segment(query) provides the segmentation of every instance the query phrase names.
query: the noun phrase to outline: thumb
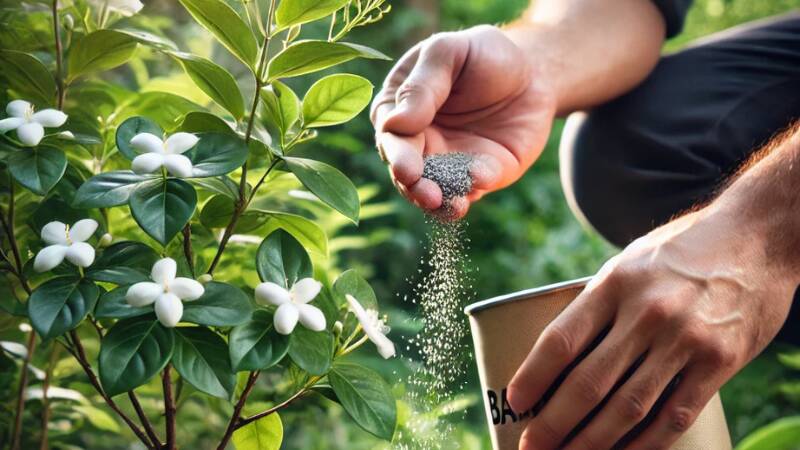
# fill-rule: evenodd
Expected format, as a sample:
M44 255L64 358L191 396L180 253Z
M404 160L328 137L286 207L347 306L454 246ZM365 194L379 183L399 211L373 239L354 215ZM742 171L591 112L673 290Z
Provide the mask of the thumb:
M446 101L451 91L452 85L464 62L468 51L468 41L457 33L442 33L428 39L423 45L416 63L409 74L396 91L396 106L383 123L383 131L404 135L414 135L420 133L431 124L438 110Z

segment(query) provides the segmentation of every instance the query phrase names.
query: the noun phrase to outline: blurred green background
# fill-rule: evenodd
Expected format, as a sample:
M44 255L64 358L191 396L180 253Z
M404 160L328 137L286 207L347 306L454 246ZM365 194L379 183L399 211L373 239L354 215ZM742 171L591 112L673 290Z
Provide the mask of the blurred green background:
M473 207L467 219L475 290L478 299L591 274L616 250L576 222L564 201L558 174L557 148L562 122L556 124L544 155L520 181L504 191L490 195ZM373 284L384 311L389 314L395 340L412 334L420 327L413 304L402 300L408 294L424 251L427 226L421 213L398 197L374 148L372 128L365 112L356 121L321 132L318 140L301 151L334 164L354 180L366 202L361 225L357 228L331 214L315 214L331 236L331 258L314 262L330 273L346 268L355 268ZM418 41L439 30L456 30L484 23L497 24L515 19L526 7L528 0L394 0L392 12L378 25L357 29L348 40L370 45L396 58ZM781 417L800 414L800 355L775 344L724 387L722 394L730 429L736 442L755 429ZM303 408L290 408L282 416L286 433L283 449L362 449L387 447L346 419L342 410L313 399ZM697 0L690 14L683 34L668 42L667 51L674 51L694 39L743 22L800 8L800 0ZM63 430L53 447L107 449L131 448L114 432L113 419L98 412L81 416L88 419L80 423L65 408L56 410L54 426ZM476 449L489 447L474 364L468 361L467 388L456 406L468 411L441 417L454 427L452 448ZM225 409L211 400L192 396L182 405L179 438L185 449L208 449L226 421ZM140 26L162 33L196 51L210 42L194 40L199 31L175 1L146 1L147 9L175 20L135 18ZM113 74L134 89L181 91L174 78L156 76L158 68L145 69L145 61L122 68ZM403 382L413 364L404 358L386 362L373 357L365 361L394 383L399 396L404 390ZM392 63L353 61L341 69L368 77L378 87ZM0 360L0 399L8 399L16 370L8 370L6 357ZM145 398L155 410L159 392L155 385L143 388ZM303 93L314 79L301 77L288 83ZM213 54L216 61L230 58L222 50L204 51ZM328 30L321 26L303 32L323 36ZM401 422L416 413L401 407ZM69 375L72 369L66 364L58 369ZM5 416L11 404L3 404ZM788 354L779 360L778 353Z

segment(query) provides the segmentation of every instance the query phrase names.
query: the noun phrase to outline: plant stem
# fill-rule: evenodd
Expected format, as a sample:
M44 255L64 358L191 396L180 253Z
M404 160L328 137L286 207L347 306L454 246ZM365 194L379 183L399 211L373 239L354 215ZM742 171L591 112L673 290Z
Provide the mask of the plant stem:
M62 70L63 64L63 51L61 39L60 30L58 11L58 4L59 0L53 0L52 5L53 26L55 45L56 67L56 73L55 75L57 91L57 108L62 111L65 98L65 88L63 80L63 74Z
M154 447L160 449L162 445L160 440L155 431L150 421L146 415L134 391L132 390L128 392L129 399L132 405Z
M14 180L9 176L9 209L7 218L0 213L0 220L5 231L14 257L16 268L16 275L25 291L30 295L32 291L23 272L23 266L15 234L15 199Z
M59 347L53 344L50 355L47 368L45 372L45 377L43 381L42 394L41 434L40 445L40 450L48 450L49 446L49 437L48 428L51 412L48 394L53 368L57 360Z
M163 370L162 379L162 383L164 399L166 426L166 445L162 448L169 450L174 450L176 445L175 434L175 423L176 409L172 393L172 385L170 375L171 364L169 362Z
M284 401L266 410L243 419L239 420L234 428L237 429L271 414L290 405L290 404L304 395L308 392L309 388L322 378L321 376L315 376L310 379L303 388Z
M105 393L87 358L81 342L75 330L70 330L69 335L75 348L71 352L83 369L89 379L90 383L103 398L108 405L129 427L132 431L149 450L154 448L146 436L130 417L125 414L114 401L114 400Z
M183 235L183 251L190 270L190 272L193 278L195 277L194 259L194 255L191 240L191 230L190 225L188 222L184 227L182 231Z
M16 408L16 412L10 448L12 450L19 450L21 443L22 424L25 405L26 390L28 382L28 378L29 366L36 343L35 339L36 335L32 329L29 334L26 350L26 354L21 369L19 387L17 395Z
M232 436L234 431L238 428L238 424L241 413L247 399L253 388L260 373L259 371L252 371L249 376L246 384L241 394L239 399L234 407L234 410L225 432L216 450L224 450Z

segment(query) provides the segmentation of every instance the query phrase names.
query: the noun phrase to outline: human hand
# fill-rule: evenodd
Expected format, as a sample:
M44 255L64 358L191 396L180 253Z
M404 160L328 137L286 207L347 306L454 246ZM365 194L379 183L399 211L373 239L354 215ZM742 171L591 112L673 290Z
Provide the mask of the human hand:
M520 441L520 450L570 449L609 449L647 415L671 380L680 374L679 382L652 421L626 449L666 449L686 431L716 391L770 342L786 319L797 283L795 274L768 252L770 236L757 226L742 219L742 210L713 205L682 217L637 240L605 264L581 294L544 331L509 385L508 400L514 411L527 411L538 401L557 377L605 329L608 333L569 374L537 416L530 421ZM608 397L603 406L575 438L562 443L571 430ZM611 392L619 380L641 356L643 361L617 391Z
M436 182L423 178L423 157L433 154L463 152L474 156L470 170L473 179L472 190L466 197L453 199L448 212L457 218L465 215L470 204L488 193L505 187L517 180L540 154L546 142L555 112L555 105L548 81L527 59L524 53L496 27L480 26L463 31L437 34L415 46L402 57L390 73L373 103L371 117L376 129L376 143L384 159L388 162L393 180L401 193L422 209L433 211L443 206L442 192Z

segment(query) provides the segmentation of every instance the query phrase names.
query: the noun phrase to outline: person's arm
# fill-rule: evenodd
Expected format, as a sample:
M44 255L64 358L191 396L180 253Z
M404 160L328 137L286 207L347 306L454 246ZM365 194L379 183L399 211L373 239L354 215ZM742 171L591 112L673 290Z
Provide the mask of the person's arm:
M528 424L519 447L524 450L557 449L572 428L604 399L623 374L642 356L643 362L566 449L609 448L648 413L671 380L680 374L680 382L654 420L628 449L666 449L694 422L700 411L725 382L765 348L784 324L800 279L800 157L800 125L753 158L714 201L639 238L606 264L575 301L545 329L508 387L508 400L515 410L524 411L534 405L556 378L602 331L610 327L607 335L571 372L541 412Z

